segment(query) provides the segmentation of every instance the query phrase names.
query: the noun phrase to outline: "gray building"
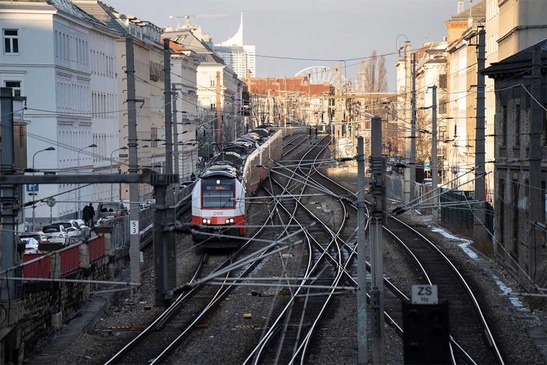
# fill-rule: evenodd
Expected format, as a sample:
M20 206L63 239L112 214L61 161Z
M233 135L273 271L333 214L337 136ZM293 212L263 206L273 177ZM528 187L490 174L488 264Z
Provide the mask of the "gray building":
M540 42L488 67L484 73L495 80L496 113L495 118L495 178L496 190L495 247L497 255L505 265L517 275L522 283L530 288L547 286L546 262L547 258L546 210L547 156L547 39Z

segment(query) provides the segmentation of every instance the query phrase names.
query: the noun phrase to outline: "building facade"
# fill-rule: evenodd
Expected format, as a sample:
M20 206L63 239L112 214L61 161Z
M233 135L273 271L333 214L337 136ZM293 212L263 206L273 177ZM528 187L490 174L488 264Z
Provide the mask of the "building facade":
M95 171L95 165L104 166L108 164L107 155L102 153L106 145L117 146L117 126L108 122L114 120L107 112L114 107L118 89L114 75L115 53L115 34L103 24L87 14L70 2L55 0L50 2L40 1L0 2L0 24L3 40L2 60L0 64L0 75L2 86L16 86L17 92L27 97L27 112L24 117L27 128L27 166L43 172L48 170L65 173L79 173ZM93 186L66 185L41 185L32 197L25 193L25 201L36 200L49 196L57 196L57 202L52 208L41 202L24 210L21 220L36 224L32 229L39 229L39 225L49 222L52 217L75 218L78 214L80 200L92 200L95 194ZM100 142L102 146L101 151L92 146ZM98 134L94 134L94 125L102 131ZM43 151L52 147L56 150Z
M547 250L545 246L547 239L547 189L547 39L488 67L485 71L486 75L495 80L496 111L495 120L495 159L496 209L494 242L497 255L507 267L511 269L524 285L544 287L547 283L547 274L546 270Z

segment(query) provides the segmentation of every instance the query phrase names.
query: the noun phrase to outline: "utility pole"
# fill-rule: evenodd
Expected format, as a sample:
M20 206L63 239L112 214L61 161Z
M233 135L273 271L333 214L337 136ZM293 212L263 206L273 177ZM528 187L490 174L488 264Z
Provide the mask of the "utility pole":
M433 206L432 215L432 219L435 224L438 219L438 203L439 195L437 191L438 172L437 145L437 86L435 85L431 87L432 91L432 162L431 166L432 180L432 191L433 195L432 202Z
M171 95L172 99L172 103L173 137L173 144L174 166L174 174L179 175L180 169L179 164L180 166L180 157L178 149L178 133L177 110L177 90L175 86L176 85L172 85Z
M382 135L382 121L380 117L373 117L371 120L371 146L372 168L372 184L373 204L372 219L369 231L371 250L371 261L372 289L370 293L371 301L371 329L373 341L373 364L385 364L384 308L383 262L383 243L382 234L383 212L385 208L385 198L383 178Z
M128 124L128 149L129 161L128 174L138 175L138 163L137 148L138 144L137 129L136 102L135 76L134 61L133 38L130 36L126 38L126 58L127 92ZM139 224L140 208L139 201L140 197L139 190L139 184L135 183L129 184L130 198L130 246L129 251L131 274L131 281L135 283L141 283L140 260L140 231Z
M364 59L362 62L361 60L361 81L360 79L361 85L361 94L365 94L366 92L366 81L365 83L366 77L366 67Z
M6 270L15 266L17 262L17 255L15 233L17 230L16 219L19 209L17 187L12 184L5 184L0 186L1 190L0 202L1 204L1 216L0 221L2 229L0 233L1 241L0 249L1 265L0 270ZM14 161L14 132L13 103L12 88L6 88L2 87L0 90L1 142L1 151L2 163L0 169L1 175L11 175L15 174ZM0 288L0 302L10 304L13 299L17 300L21 299L21 282L11 282L4 280ZM17 270L9 270L3 275L8 276L21 276L21 269ZM15 313L7 313L10 318ZM4 309L9 308L9 304L8 306L1 308ZM2 315L6 315L5 311Z
M358 201L357 228L358 262L358 280L357 303L357 317L358 321L357 325L358 349L358 364L363 365L368 363L367 322L367 308L366 285L366 263L365 232L367 220L364 194L365 186L365 160L363 136L358 136L358 152L357 156L358 168L358 188L357 197Z
M411 136L410 167L410 199L413 200L415 199L414 187L416 180L416 126L417 122L416 89L416 54L412 52L411 56L412 72L412 96L411 100L412 106L411 132Z
M475 180L474 184L475 190L475 199L477 202L474 218L474 236L476 240L483 241L487 238L487 234L485 226L485 204L486 200L485 193L485 77L483 73L486 59L485 54L485 32L484 27L480 26L478 30L477 61L477 85L476 108L476 129L475 152Z
M162 239L167 251L167 262L155 261L160 263L155 269L157 274L161 270L165 270L167 277L167 286L164 282L161 287L165 288L176 288L176 249L175 234L173 230L165 229L167 225L174 225L176 220L175 213L175 201L173 185L168 185L166 193L166 199L167 209L165 213L166 219L163 224L162 229L163 235ZM165 129L166 149L165 153L166 169L166 174L169 175L173 174L173 123L170 103L172 102L171 83L171 72L170 63L171 59L170 42L169 38L163 38L164 84L164 109ZM162 275L156 275L157 280L163 280ZM163 294L165 297L166 289ZM178 185L176 187L178 192Z
M412 110L411 91L411 72L410 49L410 41L405 41L405 52L404 56L405 64L405 86L404 90L405 110L405 121L409 121L412 115L411 110ZM406 166L404 170L404 195L406 204L413 200L411 196L411 171L410 167L411 155L411 131L406 127L404 127L405 132L404 133L405 164Z
M529 182L530 187L529 192L529 202L530 222L532 226L532 236L530 241L528 257L528 263L532 279L536 281L544 271L544 260L538 258L544 244L542 237L543 233L538 224L543 224L545 219L542 204L543 195L541 177L542 172L541 168L542 156L541 136L542 128L542 114L541 107L535 100L531 100L530 134ZM531 95L540 101L542 76L541 75L541 51L537 48L533 50L532 62Z
M222 149L221 145L222 141L221 128L221 96L220 79L221 81L220 73L221 72L217 71L216 76L216 136L217 150L219 153Z

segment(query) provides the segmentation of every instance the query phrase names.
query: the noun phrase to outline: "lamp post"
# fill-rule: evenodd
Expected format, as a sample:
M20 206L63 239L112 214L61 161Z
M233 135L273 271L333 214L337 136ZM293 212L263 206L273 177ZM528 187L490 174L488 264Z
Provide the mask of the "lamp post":
M78 150L77 157L77 172L79 175L80 165L80 161L79 156L81 151L88 148L95 148L98 146L95 144L91 144L91 145L84 147ZM77 213L78 219L81 219L81 212L80 208L81 192L79 187L78 190L78 201L77 205L78 209L78 215Z
M113 174L113 154L117 151L124 150L128 150L128 148L127 146L123 146L125 147L118 148L112 151L110 159L110 173ZM111 182L111 201L113 201L113 185Z
M34 176L35 170L35 158L38 153L46 151L53 151L56 149L53 147L49 147L38 151L33 154L32 161L32 173ZM36 206L34 201L32 207L32 230L35 231L35 210ZM32 192L28 194L30 195L34 198L37 194L34 190L34 189L36 185L33 185Z

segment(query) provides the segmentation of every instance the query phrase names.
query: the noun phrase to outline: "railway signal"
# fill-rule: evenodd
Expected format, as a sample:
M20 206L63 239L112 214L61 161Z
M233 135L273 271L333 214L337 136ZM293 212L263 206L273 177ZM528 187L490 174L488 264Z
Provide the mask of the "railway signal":
M403 326L404 334L403 338L404 354L404 364L450 364L449 335L449 313L448 302L444 302L435 304L416 304L407 302L403 302ZM419 299L428 298L432 296L424 294L424 296L419 296ZM418 300L418 302L424 302L424 300Z

